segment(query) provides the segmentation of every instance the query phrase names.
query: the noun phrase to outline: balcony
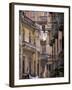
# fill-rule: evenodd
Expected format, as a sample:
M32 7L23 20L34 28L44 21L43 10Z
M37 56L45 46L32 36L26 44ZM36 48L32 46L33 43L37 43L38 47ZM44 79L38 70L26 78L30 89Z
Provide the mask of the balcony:
M39 17L38 17L37 21L34 21L41 25L43 24L47 24L47 16L41 16Z
M46 66L44 65L47 64L48 60L48 54L40 54L40 62L42 67Z
M52 37L49 43L50 45L51 47L55 41L55 39L56 38Z
M41 60L43 60L47 61L48 59L48 54L46 53L42 53L40 56Z
M35 22L33 21L25 15L24 14L24 19L27 23L28 24L34 26L35 24Z
M58 38L58 30L57 29L53 31L52 35L54 38Z
M26 49L26 50L35 51L33 52L38 51L39 53L40 49L37 47L36 46L36 45L30 43L25 41L22 42L22 47Z
M20 21L25 24L26 24L31 27L35 29L36 29L36 26L34 21L33 21L25 15L20 15Z

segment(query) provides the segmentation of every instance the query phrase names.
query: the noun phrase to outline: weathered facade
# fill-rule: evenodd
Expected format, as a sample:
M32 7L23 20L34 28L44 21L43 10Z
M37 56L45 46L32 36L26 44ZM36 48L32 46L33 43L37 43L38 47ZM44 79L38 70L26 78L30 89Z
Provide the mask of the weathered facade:
M34 12L34 13L30 11L30 12L27 11L23 12L25 11L20 11L19 14L19 75L20 79L22 79L34 77L44 78L49 77L63 76L64 75L63 71L61 73L59 69L62 63L62 65L64 65L64 60L63 56L64 57L62 53L63 53L64 49L63 41L64 39L63 30L64 32L63 23L64 22L60 22L63 21L63 16L64 18L63 14L52 13L38 12ZM45 35L43 37L42 33L44 32ZM63 70L64 66L62 67L61 71L62 70ZM45 33L46 30L47 31L46 35ZM46 36L46 39L44 39L45 37ZM33 14L34 16L34 17L32 16ZM56 72L56 69L58 71ZM62 16L62 20L61 19ZM43 30L45 29L45 31ZM57 72L59 72L58 74Z
M29 74L33 76L35 76L40 73L38 71L39 69L39 61L40 47L40 41L38 37L39 35L39 31L35 29L37 29L33 21L28 18L29 17L24 16L23 17L21 12L20 15L21 13L20 20L20 34L19 32L20 36L19 34L20 38L20 78L24 78L25 74L27 74L25 75Z
M54 77L61 77L62 76L63 78L64 74L64 14L62 13L51 13L52 17L52 23L53 21L52 25L52 29L50 35L50 44L52 47L52 62L53 60L52 68L53 66L51 73L51 75L49 76Z

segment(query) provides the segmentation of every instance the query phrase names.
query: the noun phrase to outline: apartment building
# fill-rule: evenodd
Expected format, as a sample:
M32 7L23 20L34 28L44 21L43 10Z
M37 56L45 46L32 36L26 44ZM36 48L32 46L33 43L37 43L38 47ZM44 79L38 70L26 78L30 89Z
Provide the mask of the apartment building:
M64 46L63 42L64 38L63 32L64 32L63 24L64 26L63 19L64 18L63 14L59 13L44 12L34 11L20 11L19 14L19 59L20 57L19 62L19 73L20 79L30 78L35 77L42 78L53 77L62 76L64 75L63 72L60 72L58 71L60 71L60 69L57 68L60 68L61 64L64 65L64 59L62 54L64 50ZM63 65L62 69L61 69L62 71L64 66ZM58 72L59 72L59 73L56 73Z
M54 76L55 77L59 77L64 76L64 14L62 13L51 13L52 17L52 23L53 21L52 25L52 29L50 33L50 44L52 47L52 57L53 65L52 66L53 68L51 72L53 75L49 75L53 77Z

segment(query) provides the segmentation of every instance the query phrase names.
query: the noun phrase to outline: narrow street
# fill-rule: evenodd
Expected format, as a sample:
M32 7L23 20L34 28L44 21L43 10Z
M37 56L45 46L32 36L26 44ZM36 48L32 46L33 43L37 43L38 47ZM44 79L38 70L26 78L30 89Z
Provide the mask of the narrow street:
M19 28L20 26L19 33L19 77L20 79L24 79L41 78L58 77L64 77L64 15L63 13L51 12L34 11L19 11Z

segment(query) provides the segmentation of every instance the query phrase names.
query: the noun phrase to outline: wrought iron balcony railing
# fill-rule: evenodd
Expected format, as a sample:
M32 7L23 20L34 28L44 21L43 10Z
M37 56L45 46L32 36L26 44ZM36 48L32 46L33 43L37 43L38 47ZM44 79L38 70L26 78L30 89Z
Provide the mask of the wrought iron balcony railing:
M28 25L33 28L36 28L35 23L34 21L33 21L25 15L20 15L20 19L21 23L27 24Z
M24 16L24 20L27 21L28 24L30 24L34 26L35 24L35 22L33 21L25 15Z
M23 16L21 15L20 19L22 23L24 23L37 30L40 30L41 29L40 25L38 25L35 23L36 22L32 20L25 15Z
M40 55L40 59L43 60L48 60L48 54L47 53L43 53Z
M36 51L36 50L39 51L40 51L40 48L38 47L36 47L36 45L30 43L25 41L22 42L22 47L24 47L24 48Z

